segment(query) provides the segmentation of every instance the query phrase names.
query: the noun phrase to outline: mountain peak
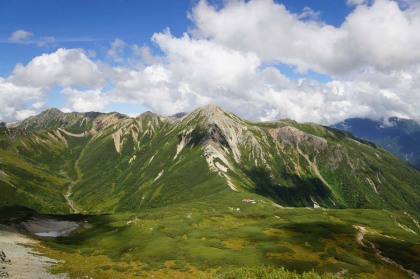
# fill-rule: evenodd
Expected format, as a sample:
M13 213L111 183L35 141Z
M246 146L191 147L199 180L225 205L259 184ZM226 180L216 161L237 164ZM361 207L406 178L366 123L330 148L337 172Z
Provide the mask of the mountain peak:
M46 110L44 110L44 111L40 113L40 115L53 116L61 115L65 113L56 108L50 108Z
M159 117L159 115L155 113L150 111L147 111L142 113L138 116L145 118L143 117Z
M206 105L205 105L197 109L198 111L203 112L211 113L218 112L223 112L223 110L218 106L214 104L208 104Z
M226 115L225 111L218 106L213 104L209 104L198 108L189 114L191 117L195 118L199 116L212 121L226 116Z

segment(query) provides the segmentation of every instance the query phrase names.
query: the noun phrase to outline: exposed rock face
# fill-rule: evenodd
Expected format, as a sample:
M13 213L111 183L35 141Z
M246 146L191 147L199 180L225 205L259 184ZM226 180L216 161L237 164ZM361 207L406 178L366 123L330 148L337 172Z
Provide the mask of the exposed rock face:
M59 207L59 199L82 210L100 212L135 210L160 204L181 202L187 199L202 198L201 192L205 189L209 195L228 189L232 193L248 191L259 194L282 206L318 206L324 208L379 208L420 210L420 173L395 157L367 142L356 139L346 132L309 123L302 124L289 120L256 123L244 120L213 105L207 105L179 118L163 117L147 111L134 119L118 113L63 113L57 110L50 110L28 119L15 127L4 129L0 139L0 151L8 153L0 179L11 192L18 192L20 200L52 211L51 204ZM22 183L22 175L33 178ZM64 195L61 189L68 189Z

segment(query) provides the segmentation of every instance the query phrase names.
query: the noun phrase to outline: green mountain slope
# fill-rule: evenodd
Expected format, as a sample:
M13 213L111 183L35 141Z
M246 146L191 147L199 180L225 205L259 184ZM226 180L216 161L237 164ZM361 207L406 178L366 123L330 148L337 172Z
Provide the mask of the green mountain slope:
M395 117L391 117L385 122L359 118L353 118L347 119L342 122L332 125L332 127L342 130L347 131L360 138L371 141L406 161L418 169L420 169L420 125L417 121L409 119L404 119Z
M319 278L312 270L326 278L416 278L420 272L417 264L420 257L420 229L418 219L420 208L420 172L383 149L338 130L309 123L302 124L289 120L259 123L246 121L215 106L206 106L181 117L164 118L149 112L134 119L117 113L65 113L50 109L15 126L0 125L0 224L19 228L25 223L44 218L79 222L80 228L68 237L49 238L39 237L43 245L37 249L53 258L62 260L54 270L67 272L71 278L213 278L250 278L258 274L288 274L282 268L307 274L302 278ZM27 206L43 214L11 205ZM65 215L76 212L85 214Z
M43 212L63 213L73 211L92 213L139 211L143 209L173 205L189 201L206 201L210 199L228 204L230 200L239 196L260 195L266 200L285 207L305 207L402 209L418 213L420 209L420 172L382 149L354 138L347 134L334 129L313 124L301 124L288 120L260 123L246 121L215 106L211 105L198 109L181 118L163 118L152 113L145 113L134 119L117 113L65 113L52 109L30 118L14 127L0 126L0 192L5 198L0 201L1 205L24 205Z

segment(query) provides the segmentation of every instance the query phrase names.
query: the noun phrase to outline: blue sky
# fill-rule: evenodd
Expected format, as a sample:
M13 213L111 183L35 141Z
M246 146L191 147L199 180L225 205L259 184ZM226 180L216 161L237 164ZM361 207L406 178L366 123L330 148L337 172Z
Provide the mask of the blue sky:
M41 1L23 0L4 1L0 2L0 59L0 74L4 76L11 73L16 63L27 63L34 57L43 53L52 51L59 47L92 49L96 51L99 57L104 55L110 43L118 37L128 43L145 44L153 47L150 40L154 33L170 28L172 34L178 36L187 31L192 22L187 18L188 13L197 2L193 0L155 0L151 1L121 0L90 1L82 0L45 0ZM343 1L317 0L289 0L276 2L283 3L292 13L301 13L306 6L320 12L321 19L338 27L344 20L351 8ZM18 44L10 43L8 39L12 33L20 29L27 30L32 33L32 44ZM41 47L35 45L46 37L54 37L57 42ZM209 1L219 7L223 5L223 1Z
M64 0L47 0L43 1L21 0L12 1L0 1L0 31L1 37L0 52L1 70L3 75L11 72L16 63L26 63L36 56L46 52L50 52L59 47L93 49L100 55L104 54L105 50L114 39L120 38L129 43L150 44L150 39L153 34L169 27L174 34L182 34L188 27L187 11L191 8L192 3L188 0L184 1L128 1L118 0L94 1L74 0L70 1ZM7 41L11 34L20 29L27 30L32 33L32 44L15 44ZM36 42L42 41L43 37L54 37L57 43L41 47L36 47Z
M124 0L88 1L45 0L41 1L20 0L8 1L0 0L0 100L3 104L0 113L0 120L17 121L53 106L66 111L119 111L133 116L149 109L163 115L169 115L179 111L188 111L207 103L215 103L246 118L256 120L269 120L287 117L302 121L329 123L356 116L378 118L392 115L419 118L419 96L416 90L420 62L418 30L420 26L418 1L365 0L287 0L219 1L177 0L131 1Z

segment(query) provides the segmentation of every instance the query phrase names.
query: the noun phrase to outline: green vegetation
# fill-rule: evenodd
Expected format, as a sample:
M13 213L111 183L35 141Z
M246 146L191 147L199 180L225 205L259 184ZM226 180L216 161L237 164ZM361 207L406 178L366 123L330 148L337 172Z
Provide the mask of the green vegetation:
M67 261L56 266L56 271L66 271L74 278L87 275L97 278L149 277L153 275L161 279L182 273L185 278L226 278L232 274L260 274L273 269L281 274L283 268L311 278L315 273L326 278L339 275L348 278L360 277L365 278L409 278L405 272L381 260L369 246L367 240L371 242L386 256L401 264L406 268L418 272L418 265L420 238L420 230L409 216L401 212L365 210L279 209L259 199L255 204L243 202L241 198L231 201L231 207L217 202L207 203L186 203L175 206L150 209L140 213L87 216L57 216L53 218L80 220L83 225L81 229L69 237L52 239L44 238L42 251L52 257ZM365 237L366 248L357 243L358 226L365 227L368 232ZM17 216L22 220L35 213L25 210L21 211L14 209L13 219ZM5 222L6 217L11 210L0 211L0 222Z
M334 278L334 276L330 275L319 276L319 275L312 271L308 272L304 272L303 274L299 274L295 272L288 271L283 268L276 268L272 266L260 266L256 267L239 268L217 274L213 277L216 279L257 279L261 278L270 279L309 279Z
M11 211L9 206L24 206L45 214L58 214L55 218L80 220L85 225L69 238L41 239L45 245L42 250L52 257L66 261L56 267L57 271L66 271L74 278L85 276L100 278L147 277L232 278L232 273L247 278L283 273L292 278L328 278L335 276L369 278L403 278L408 275L399 268L381 260L375 249L379 249L384 256L418 273L420 230L416 222L420 213L420 172L382 149L336 130L312 124L301 124L288 120L265 123L250 123L214 107L206 107L195 111L181 120L165 119L148 112L135 119L115 113L66 114L53 110L31 118L14 128L0 127L0 209L0 223L17 222L35 213L15 207ZM71 204L81 215L64 215L72 212ZM362 241L360 227L366 228Z
M395 155L408 162L420 170L420 147L419 143L420 137L420 123L415 120L405 119L396 117L392 117L386 120L377 121L369 119L355 118L346 119L342 122L334 124L333 127L350 132L357 137L370 141L382 147Z

